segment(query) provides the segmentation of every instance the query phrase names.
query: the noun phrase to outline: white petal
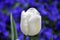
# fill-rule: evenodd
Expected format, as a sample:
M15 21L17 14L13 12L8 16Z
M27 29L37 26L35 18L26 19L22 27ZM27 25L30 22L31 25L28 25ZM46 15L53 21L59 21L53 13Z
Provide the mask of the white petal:
M21 18L21 31L26 35L33 36L39 33L41 29L41 16L38 14L40 14L35 8L31 8L29 9L25 12L26 11L22 11Z
M22 32L26 35L28 35L28 24L25 14L24 16L25 12L23 10L21 18L21 26L20 24L21 28L20 26Z

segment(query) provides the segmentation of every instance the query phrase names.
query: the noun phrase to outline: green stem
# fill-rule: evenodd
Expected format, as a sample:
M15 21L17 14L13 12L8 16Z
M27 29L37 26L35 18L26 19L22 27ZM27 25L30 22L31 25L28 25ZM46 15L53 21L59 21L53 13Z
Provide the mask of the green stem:
M30 38L30 40L38 40L38 35L34 35L36 36L29 36Z
M24 35L24 40L26 40L26 35Z

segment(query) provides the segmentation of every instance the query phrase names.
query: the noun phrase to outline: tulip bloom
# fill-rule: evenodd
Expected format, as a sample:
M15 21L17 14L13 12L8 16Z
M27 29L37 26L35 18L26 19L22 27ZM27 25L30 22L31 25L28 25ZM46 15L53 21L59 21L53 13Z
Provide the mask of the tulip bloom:
M39 12L34 8L30 8L25 12L23 9L21 16L21 22L20 27L23 34L31 36L37 35L40 31L41 29L41 17Z

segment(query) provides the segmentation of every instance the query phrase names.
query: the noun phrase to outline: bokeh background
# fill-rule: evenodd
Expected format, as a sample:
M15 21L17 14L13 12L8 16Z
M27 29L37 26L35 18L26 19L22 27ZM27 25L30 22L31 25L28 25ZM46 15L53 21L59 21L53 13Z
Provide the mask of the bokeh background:
M11 12L12 13L14 20L15 21L18 34L18 39L20 40L24 40L24 35L21 31L20 28L20 24L21 14L22 10L26 10L25 11L30 8L33 7L35 8L39 11L41 16L42 16L42 27L38 37L39 40L60 40L60 0L0 0L0 40L11 40L11 30L10 17ZM29 37L26 37L26 40L29 40Z

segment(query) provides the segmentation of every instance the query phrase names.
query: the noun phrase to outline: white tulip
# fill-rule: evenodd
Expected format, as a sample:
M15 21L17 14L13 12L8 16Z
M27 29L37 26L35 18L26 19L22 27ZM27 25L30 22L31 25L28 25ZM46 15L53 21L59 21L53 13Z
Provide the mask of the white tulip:
M30 8L25 12L23 9L21 16L21 20L20 27L23 34L31 36L37 35L40 31L41 29L41 17L39 12L34 8Z

